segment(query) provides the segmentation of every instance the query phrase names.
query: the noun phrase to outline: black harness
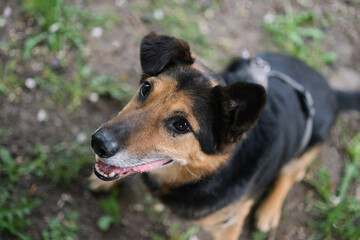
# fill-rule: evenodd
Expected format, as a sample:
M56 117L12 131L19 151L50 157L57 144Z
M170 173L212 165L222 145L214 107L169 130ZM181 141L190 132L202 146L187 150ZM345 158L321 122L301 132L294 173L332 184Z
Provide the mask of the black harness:
M312 134L313 128L313 120L315 112L314 102L310 92L303 86L289 76L281 72L275 70L271 70L271 67L269 63L261 58L258 57L250 60L250 64L248 70L249 73L252 77L250 81L254 83L262 85L266 90L269 84L269 80L271 77L275 77L286 83L292 87L298 94L299 98L305 109L306 121L306 125L300 146L295 155L296 158L303 153L309 142Z

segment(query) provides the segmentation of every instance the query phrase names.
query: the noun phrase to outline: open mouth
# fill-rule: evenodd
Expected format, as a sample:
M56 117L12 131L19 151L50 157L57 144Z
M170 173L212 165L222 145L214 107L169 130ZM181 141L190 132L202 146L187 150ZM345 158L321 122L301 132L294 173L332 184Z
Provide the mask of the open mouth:
M155 169L159 168L165 165L169 164L174 161L170 159L163 159L154 161L136 166L130 167L118 167L110 165L107 164L101 161L97 155L96 157L96 161L94 169L94 172L99 179L106 181L110 181L118 179L124 177L128 176L134 173L141 173L151 171Z

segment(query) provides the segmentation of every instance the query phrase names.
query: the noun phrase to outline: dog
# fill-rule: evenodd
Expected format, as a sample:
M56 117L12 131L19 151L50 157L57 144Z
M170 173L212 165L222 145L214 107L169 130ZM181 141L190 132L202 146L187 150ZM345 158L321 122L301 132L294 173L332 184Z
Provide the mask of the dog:
M340 110L353 109L360 110L360 93L332 90L322 76L303 62L295 58L279 54L263 54L258 56L258 60L242 58L235 59L222 73L216 74L204 65L190 49L189 44L182 40L169 36L150 33L142 39L140 50L140 59L143 72L138 90L129 102L116 117L105 123L92 135L91 145L96 157L94 172L99 179L112 182L92 182L92 188L111 188L118 179L140 172L149 190L177 215L199 225L212 234L214 239L238 239L245 219L254 205L270 184L272 189L257 207L255 225L260 230L266 232L276 227L279 222L283 202L292 184L303 179L307 167L316 157Z

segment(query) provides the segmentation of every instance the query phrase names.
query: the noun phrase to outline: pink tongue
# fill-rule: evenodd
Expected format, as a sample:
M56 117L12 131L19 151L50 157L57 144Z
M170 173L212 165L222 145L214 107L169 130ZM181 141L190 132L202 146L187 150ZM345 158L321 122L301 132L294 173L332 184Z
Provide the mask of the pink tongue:
M143 164L138 166L130 167L118 167L109 165L99 160L98 162L98 166L103 173L109 174L112 172L116 173L114 174L122 175L133 172L145 172L153 170L160 167L164 164L170 161L170 159L161 159L163 160L159 160Z

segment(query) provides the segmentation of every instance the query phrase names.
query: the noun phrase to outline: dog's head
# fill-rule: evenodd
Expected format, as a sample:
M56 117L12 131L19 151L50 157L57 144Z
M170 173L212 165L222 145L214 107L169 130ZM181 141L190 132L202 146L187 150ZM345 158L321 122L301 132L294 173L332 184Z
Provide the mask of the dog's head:
M266 100L266 94L262 87L254 84L238 83L226 86L218 81L219 77L199 62L191 52L187 42L171 37L151 33L142 40L140 52L140 57L143 73L139 88L131 100L117 116L104 124L93 134L91 144L96 156L95 172L98 177L104 180L112 180L138 172L154 171L172 174L184 167L192 172L206 174L213 171L223 163L229 155L229 150L257 120Z

